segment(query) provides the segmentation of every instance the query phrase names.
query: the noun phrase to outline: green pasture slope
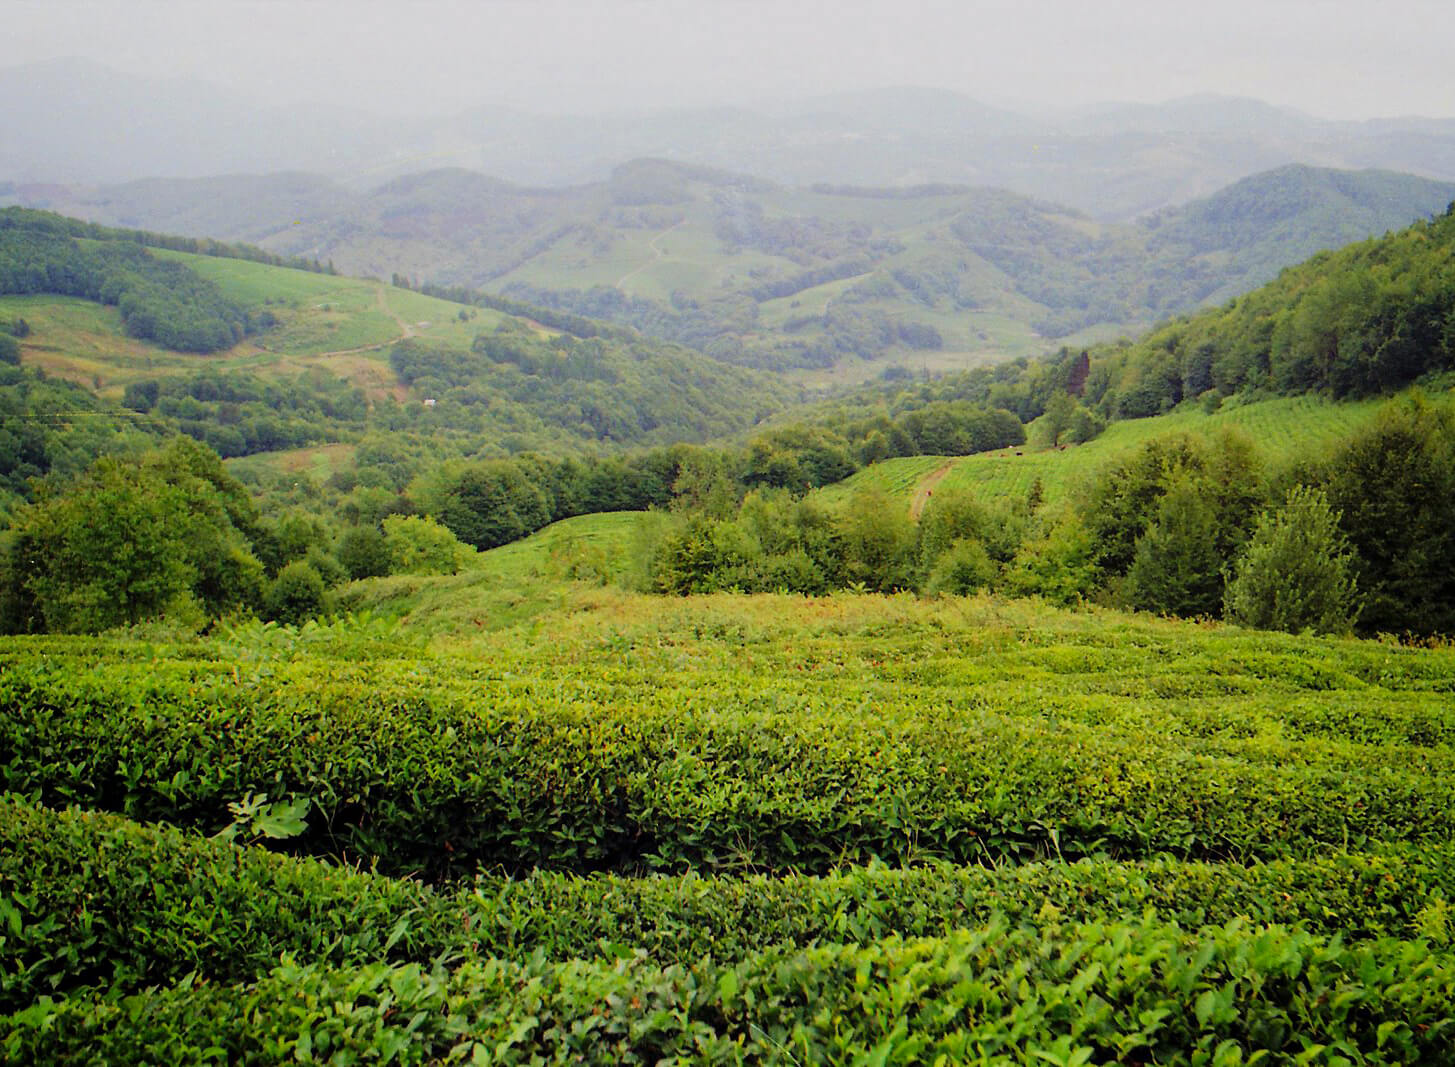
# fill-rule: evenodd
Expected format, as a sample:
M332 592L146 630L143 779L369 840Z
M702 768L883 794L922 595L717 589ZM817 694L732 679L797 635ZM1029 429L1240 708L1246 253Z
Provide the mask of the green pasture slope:
M1455 1045L1455 649L1281 635L988 598L722 596L664 599L534 574L594 537L626 543L634 517L607 515L538 537L464 575L357 587L376 613L296 630L251 624L180 642L155 633L0 641L0 1058L8 1062L537 1062L1142 1064L1443 1063Z
M1312 395L1245 403L1228 402L1211 415L1194 406L1167 415L1112 422L1101 436L1086 444L1058 449L1014 448L963 457L909 457L886 460L863 469L846 480L818 491L823 501L840 506L860 491L874 489L908 502L924 478L949 463L950 470L936 488L971 490L985 498L1023 499L1039 478L1046 501L1052 501L1114 460L1154 437L1180 432L1209 434L1228 429L1243 433L1252 440L1265 461L1274 466L1293 455L1303 455L1340 442L1377 411L1383 400L1334 403Z
M157 250L154 254L182 260L192 270L215 283L227 296L251 308L268 307L282 323L261 340L268 350L305 356L369 346L384 347L408 331L415 335L467 347L479 330L492 328L506 317L497 312L478 308L475 319L462 323L457 318L461 305L367 279L315 273L242 260Z
M193 373L202 367L292 376L318 367L372 389L387 389L398 383L386 357L393 342L407 335L467 349L478 332L492 329L508 317L494 310L471 308L369 279L329 275L248 261L153 249L154 256L180 260L196 273L216 284L226 297L255 312L270 311L278 324L225 351L205 356L176 352L127 336L118 310L85 300L57 295L0 296L0 318L25 318L32 331L22 343L22 361L117 398L128 383L164 376Z
M397 575L352 583L339 593L344 610L397 620L412 631L462 633L492 632L535 621L542 614L565 603L571 580L596 584L628 578L640 569L652 531L666 519L657 512L614 512L574 517L556 522L525 538L476 555L460 573L445 577Z

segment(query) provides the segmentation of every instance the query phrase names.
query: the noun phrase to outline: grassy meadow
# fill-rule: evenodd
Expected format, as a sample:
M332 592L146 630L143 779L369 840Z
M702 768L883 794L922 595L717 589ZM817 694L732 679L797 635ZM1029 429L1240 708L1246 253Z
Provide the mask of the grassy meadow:
M1039 479L1046 502L1052 502L1117 459L1154 437L1179 432L1212 434L1227 430L1242 433L1254 442L1264 461L1274 469L1295 455L1302 456L1340 442L1378 410L1381 400L1335 403L1313 396L1261 400L1244 404L1229 402L1213 414L1191 407L1161 416L1112 422L1100 436L1090 442L1061 449L1037 449L1032 445L961 457L916 456L892 459L873 464L839 483L817 491L821 500L839 507L861 490L878 490L908 505L924 478L950 463L950 470L935 488L969 490L986 499L1023 499Z

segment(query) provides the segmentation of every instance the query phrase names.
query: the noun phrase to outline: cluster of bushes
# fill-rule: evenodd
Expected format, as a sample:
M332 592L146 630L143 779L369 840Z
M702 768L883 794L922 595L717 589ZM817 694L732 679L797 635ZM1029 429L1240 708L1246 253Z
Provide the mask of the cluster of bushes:
M1230 436L1207 442L1185 436L1155 440L1102 474L1065 524L1084 533L1089 584L1102 586L1127 605L1168 614L1226 616L1249 625L1292 630L1427 634L1455 631L1455 414L1416 398L1386 406L1369 425L1326 457L1301 456L1284 470L1265 472L1248 442Z
M89 390L59 379L49 378L29 368L0 366L0 514L7 513L12 504L33 498L33 480L51 474L70 477L80 474L102 454L129 455L155 447L166 431L159 421L128 417L98 399Z
M283 382L241 372L202 371L191 376L133 382L124 389L123 404L131 410L161 415L173 420L180 431L204 443L224 459L348 438L365 426L371 408L363 390L342 380L318 373Z
M19 340L30 335L30 326L23 317L12 320L0 320L0 364L7 364L11 366L18 366L20 362L20 349Z
M244 487L226 472L216 454L188 437L174 437L165 445L132 457L102 456L73 478L40 483L35 500L19 505L0 543L0 628L7 632L93 632L163 618L198 629L218 617L255 613L272 620L294 624L325 613L331 608L329 589L348 578L390 573L454 573L470 553L447 529L424 517L397 515L348 531L336 540L328 523L293 513L271 521L261 517Z
M223 469L217 456L186 438L178 439L135 460L102 457L66 487L43 486L35 501L18 508L8 532L0 593L5 629L11 632L51 631L84 632L133 623L165 614L199 620L257 600L263 585L263 569L251 547L258 520L253 502Z
M254 327L244 308L226 299L212 282L202 278L180 263L154 258L140 245L119 240L84 246L71 237L15 227L0 226L0 294L55 293L83 298L118 307L128 334L180 351L213 352L233 346Z
M884 592L917 589L933 592L967 593L991 584L1014 555L1028 522L1023 508L982 506L966 493L947 492L932 498L916 526L902 504L871 490L855 495L844 508L831 509L812 499L798 499L784 489L754 489L731 511L706 509L684 514L663 530L651 554L650 583L659 592L685 594L729 590L749 592L776 591L815 594L848 587Z
M319 518L292 512L271 523L261 523L256 548L265 566L265 581L254 599L234 606L235 613L251 611L268 620L295 626L333 613L336 608L334 590L345 581L398 574L429 575L453 575L468 564L473 554L469 546L461 543L450 530L427 516L391 513L378 522L348 526L340 530Z

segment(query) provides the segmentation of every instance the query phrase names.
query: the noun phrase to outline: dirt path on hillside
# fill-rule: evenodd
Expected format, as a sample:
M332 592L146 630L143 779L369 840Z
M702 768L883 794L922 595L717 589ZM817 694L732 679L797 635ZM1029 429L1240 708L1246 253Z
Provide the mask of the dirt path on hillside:
M376 299L379 310L394 321L401 331L401 337L388 343L392 344L398 341L414 337L416 330L388 305L385 295L386 290L381 282L376 290Z
M614 283L615 287L620 288L629 280L664 259L666 255L657 243L667 235L684 225L687 220L683 219L659 233L649 241L648 246L654 254L654 258L623 275Z
M946 463L925 477L917 486L910 505L910 521L918 521L935 487L948 475L955 465L955 460Z
M316 359L357 354L381 350L416 336L415 329L388 305L385 295L385 287L381 282L376 289L376 305L379 311L394 322L401 331L400 336L379 343L343 350L324 352L312 357Z

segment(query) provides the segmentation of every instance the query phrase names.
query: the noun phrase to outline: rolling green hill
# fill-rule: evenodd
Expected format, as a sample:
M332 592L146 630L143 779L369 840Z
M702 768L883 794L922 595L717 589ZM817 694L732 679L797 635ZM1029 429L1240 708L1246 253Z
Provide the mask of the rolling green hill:
M79 226L52 214L0 212L12 241L43 241L52 258L124 250L129 263L191 279L248 323L246 334L204 354L180 351L137 333L125 296L118 307L44 290L60 283L30 277L17 250L10 295L0 295L0 320L24 319L30 331L19 343L22 364L78 382L107 398L172 417L227 456L356 438L372 428L459 440L456 448L517 450L527 444L669 443L714 437L743 430L782 404L790 390L769 375L724 364L682 347L587 325L584 336L571 335L575 320L560 317L565 329L547 327L528 317L452 302L376 281L298 269L226 255L206 255L160 247L140 248L128 231L85 230L89 237L66 237L67 227ZM288 425L258 433L258 424L280 416ZM480 348L482 336L500 339ZM85 291L99 296L99 281Z
M1155 437L1181 432L1208 434L1227 428L1243 432L1272 465L1340 442L1374 415L1382 402L1337 403L1315 397L1291 397L1229 405L1211 414L1191 407L1167 415L1115 421L1093 442L1056 449L1019 448L959 457L918 456L886 460L863 469L842 482L818 491L820 498L836 506L847 503L857 491L873 487L908 507L927 476L945 470L935 488L972 490L980 499L1005 503L1023 501L1034 483L1039 481L1048 504L1104 467Z
M302 179L259 178L257 215L239 218L240 178L168 184L163 200L149 185L108 204L110 216L184 226L217 225L278 251L331 260L348 272L476 287L624 324L748 365L803 368L812 381L872 378L890 363L937 372L1043 350L1048 338L1076 343L1139 330L1167 316L1246 291L1314 252L1399 227L1442 210L1455 196L1455 185L1381 171L1334 171L1296 165L1254 175L1206 199L1161 211L1134 223L1108 223L1064 207L996 189L943 185L872 188L824 185L792 187L723 171L653 159L618 166L608 181L565 188L526 188L458 169L400 177L366 194L341 192L330 206ZM187 207L225 194L230 214L201 217Z

